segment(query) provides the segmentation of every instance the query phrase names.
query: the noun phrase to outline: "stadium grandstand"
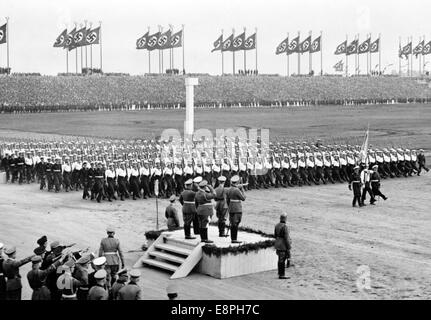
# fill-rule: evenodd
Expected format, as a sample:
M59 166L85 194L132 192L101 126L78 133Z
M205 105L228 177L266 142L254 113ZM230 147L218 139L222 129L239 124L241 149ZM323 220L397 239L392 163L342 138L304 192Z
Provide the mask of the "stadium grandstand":
M199 75L199 85L195 90L196 107L249 107L305 105L337 105L395 103L425 103L431 101L431 89L429 80L394 76L362 77L343 77L331 76L309 77L251 76L219 76ZM114 75L72 76L57 76L17 75L0 77L0 113L23 112L82 111L115 110L138 110L152 108L180 108L185 106L184 76L133 76L112 74Z

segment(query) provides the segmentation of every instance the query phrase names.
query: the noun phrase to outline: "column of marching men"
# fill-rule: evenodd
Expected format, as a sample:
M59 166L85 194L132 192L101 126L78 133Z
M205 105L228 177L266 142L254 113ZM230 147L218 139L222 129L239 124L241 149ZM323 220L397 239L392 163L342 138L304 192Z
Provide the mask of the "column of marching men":
M169 141L137 140L124 144L120 142L105 141L93 142L0 142L2 168L6 171L6 180L10 183L38 183L40 189L56 192L82 191L82 198L94 200L98 202L141 198L145 199L154 197L157 188L161 197L168 198L172 195L179 196L184 188L184 181L202 176L213 187L219 186L218 177L223 176L227 179L226 186L230 186L230 177L238 175L246 190L288 187L300 187L304 185L351 182L355 174L354 168L373 170L379 174L379 179L411 176L428 170L423 149L413 150L401 148L369 148L366 163L360 154L360 147L348 145L330 145L284 142L270 143L268 152L264 155L257 151L253 157L247 152L230 157L210 158L207 152L196 151L186 158L183 153L163 158L161 151L168 147ZM242 144L237 141L237 146Z

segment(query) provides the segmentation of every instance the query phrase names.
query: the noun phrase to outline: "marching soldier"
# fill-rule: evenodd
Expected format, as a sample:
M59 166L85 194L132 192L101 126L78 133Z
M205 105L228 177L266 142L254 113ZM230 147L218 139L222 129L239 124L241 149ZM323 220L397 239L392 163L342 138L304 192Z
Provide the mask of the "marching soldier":
M142 164L142 165L139 171L140 175L140 187L143 191L143 199L147 199L147 196L151 198L150 185L150 179L151 173L148 165L148 161L143 159Z
M123 201L125 197L129 197L129 194L126 183L127 179L127 173L125 167L125 163L123 162L120 163L120 168L116 170L118 186L118 195L120 196L120 200Z
M199 223L201 242L209 243L213 243L213 241L208 239L208 229L209 223L213 214L213 206L212 201L215 197L215 193L214 189L210 186L206 180L202 180L198 186L199 188L195 195L195 199L198 219L199 219Z
M116 175L113 163L110 163L108 168L105 172L106 179L107 185L106 193L107 193L109 203L113 201L111 199L117 200L117 198L115 196L115 181Z
M53 180L55 188L55 192L57 193L60 191L60 187L62 183L62 172L61 159L60 157L56 157L55 160L55 164L52 166Z
M107 290L106 289L106 282L107 272L103 269L102 269L95 272L94 277L96 283L90 288L88 295L88 300L107 300L109 299L109 295Z
M91 197L90 196L89 190L91 190L90 181L90 170L88 167L88 163L87 161L83 161L81 170L80 171L80 181L82 182L83 186L83 195L82 197L84 200Z
M289 279L285 275L285 269L290 266L290 257L291 243L290 234L287 225L287 215L288 214L284 213L280 215L280 221L275 227L274 236L276 240L274 246L276 250L278 257L278 273L279 279Z
M385 195L384 196L380 190L380 176L378 172L378 167L380 167L376 164L373 166L373 170L371 174L371 186L374 197L379 196L385 200L387 200L387 198ZM373 203L370 204L374 204L374 201Z
M28 184L32 181L32 177L33 163L33 158L31 157L31 153L32 152L28 151L26 152L26 156L24 160L25 164L25 172L27 184Z
M185 239L197 239L191 236L191 224L193 223L194 234L199 234L198 225L195 224L195 217L197 214L195 202L195 191L191 190L193 181L190 179L185 182L185 190L181 194L179 200L182 206L182 211L184 223L184 227Z
M215 191L216 195L215 199L216 203L216 215L218 219L218 223L219 237L225 237L227 236L225 232L226 226L226 219L227 211L228 207L226 201L226 191L227 191L224 186L227 177L221 176L218 179L219 183L218 187L216 187Z
M184 181L183 174L183 169L181 164L179 160L176 159L175 162L175 166L173 171L174 173L175 182L176 188L175 187L176 195L176 196L180 196L183 190Z
M96 197L97 202L100 203L102 198L103 195L104 197L104 190L105 172L102 162L98 162L97 167L97 168L94 172L94 179L95 181L93 187L92 193L92 197L93 199L93 194L95 198Z
M363 205L361 197L361 178L359 174L359 166L355 166L354 169L353 174L349 183L349 190L353 191L353 197L352 206L355 207L357 202L360 207L364 206Z
M246 197L244 190L242 185L238 185L239 179L238 175L231 178L232 187L228 191L226 195L226 200L229 207L229 215L231 234L231 243L240 243L242 242L237 240L238 228L241 221L242 215L242 206L241 201L245 201Z
M127 270L125 267L117 272L117 279L114 283L112 287L111 292L110 298L113 300L118 300L119 296L119 292L125 285L126 287L126 282L128 281L128 277Z
M62 167L63 175L63 185L66 192L69 192L69 189L71 189L71 179L72 171L71 166L69 162L70 157L65 157L65 162Z
M25 173L25 163L24 154L24 150L21 150L17 159L16 160L16 165L18 177L18 180L19 184L22 184L24 179Z
M45 161L45 157L43 156L40 157L40 162L38 165L38 174L40 181L40 190L42 190L45 188L46 184L46 176L47 164Z
M12 246L8 248L4 251L7 257L3 262L3 275L7 278L6 285L6 300L21 300L22 285L19 270L20 267L30 262L35 255L30 256L21 260L16 260L16 248Z
M421 149L420 148L419 153L417 156L417 160L419 165L418 174L417 174L419 177L422 170L423 169L427 172L429 171L429 167L428 169L426 165L426 160L425 156L424 151L425 150Z
M106 260L106 265L105 269L113 280L115 275L120 268L120 262L121 264L121 268L125 267L124 266L124 259L122 251L120 245L120 241L114 237L116 231L111 227L107 227L107 237L102 239L99 250L99 257L105 256Z
M121 288L118 292L118 300L142 300L142 294L141 289L138 284L141 274L139 270L135 269L134 269L130 271L130 280L128 284Z
M361 200L363 205L366 205L364 204L366 197L366 193L368 192L370 196L370 204L372 204L373 205L376 200L375 199L370 185L371 175L372 171L365 167L365 169L363 169L360 175L361 179L361 182L364 187L362 193L362 198Z

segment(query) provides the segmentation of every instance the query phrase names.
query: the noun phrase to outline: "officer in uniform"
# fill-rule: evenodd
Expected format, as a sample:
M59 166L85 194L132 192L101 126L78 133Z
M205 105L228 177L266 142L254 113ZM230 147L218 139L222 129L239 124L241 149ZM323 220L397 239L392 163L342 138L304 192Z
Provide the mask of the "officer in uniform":
M67 257L67 254L60 259L51 264L48 268L44 270L40 270L40 266L43 260L40 255L36 255L31 259L32 265L32 270L27 273L27 278L30 286L33 291L32 295L31 300L51 300L51 296L50 291L47 287L45 282L48 274L56 272L57 268L64 262Z
M109 298L109 294L105 286L106 282L107 272L103 269L101 269L94 273L95 284L90 288L88 295L88 300L108 300Z
M227 192L226 197L226 201L228 205L229 215L231 234L231 243L240 243L242 242L237 240L238 228L242 218L242 206L241 201L245 201L246 197L244 190L242 185L238 185L239 181L239 176L232 176L231 181L232 186Z
M61 159L60 157L56 157L55 160L55 164L52 166L53 180L55 188L55 192L57 193L61 190L60 189L62 182L62 170Z
M372 170L369 170L368 168L364 168L366 169L363 169L360 175L361 179L361 182L364 187L362 193L362 199L361 199L363 206L366 198L366 193L368 192L370 196L370 204L374 204L375 200L376 201L372 192L371 186L370 183Z
M140 171L140 187L143 191L143 199L147 199L147 197L151 197L150 190L150 179L151 173L148 165L148 161L143 159L142 164L142 165L139 171Z
M167 226L169 231L177 230L180 226L178 215L176 208L174 206L176 199L175 195L173 195L169 198L170 203L167 208L166 206L165 212L165 216L167 220Z
M194 222L197 214L195 202L195 192L191 189L193 181L190 179L185 182L185 190L181 194L179 198L179 202L181 203L182 207L182 211L184 223L184 227L185 239L197 239L191 236L191 224L193 223L194 234L199 234L198 227Z
M226 201L226 196L227 190L224 185L227 177L221 176L217 178L219 183L218 185L215 189L216 197L215 196L216 205L215 210L216 208L216 215L218 219L218 223L219 237L227 237L225 230L226 228L226 219L227 211L228 207Z
M207 184L209 183L205 180L202 180L199 184L199 190L196 192L195 197L196 206L197 210L197 214L199 221L200 232L201 242L209 243L213 243L213 241L208 239L208 226L210 221L213 214L213 208L212 199L214 199L216 195L214 190L212 186Z
M46 184L46 170L47 164L45 161L45 157L43 156L40 157L40 162L37 167L38 174L40 181L40 190L42 190L45 188Z
M111 198L112 199L116 200L115 193L115 184L116 175L113 163L111 163L110 162L109 167L105 172L105 174L107 182L107 191L108 201L111 202L112 202Z
M417 174L419 177L422 170L423 169L427 172L429 171L429 167L428 169L426 165L426 160L425 156L424 151L423 149L420 149L419 152L418 156L417 154L417 159L419 167L418 170L418 174Z
M88 266L91 260L92 256L91 254L86 254L88 255L84 255L77 260L76 263L73 273L73 277L81 283L76 293L77 295L77 299L80 300L87 300L88 293L90 288L89 287L89 279Z
M131 169L129 182L130 186L130 189L133 196L133 200L136 200L136 198L141 198L139 194L140 185L139 178L139 172L137 166L137 162L135 161L133 161L132 165L132 169Z
M16 248L12 246L8 248L4 251L7 257L3 262L3 271L4 275L7 279L6 286L6 300L21 300L22 285L21 281L21 277L19 273L19 268L24 265L30 262L35 255L30 256L21 260L16 260Z
M128 277L127 270L125 267L117 272L117 279L114 283L111 289L111 293L110 298L113 300L118 300L118 294L121 288L123 288L128 280Z
M284 213L280 215L280 221L275 227L274 236L276 240L274 246L276 250L278 257L278 273L279 279L289 279L285 275L285 268L290 266L290 257L291 243L290 234L287 225L287 215L288 214Z
M387 198L380 190L380 176L378 172L378 170L379 166L376 164L373 166L373 170L371 174L371 186L374 197L379 196L385 200L387 200ZM374 204L374 203L375 202L371 203Z
M355 166L353 172L351 179L349 182L349 190L353 190L353 197L352 206L355 207L357 202L361 208L363 205L361 197L361 178L359 174L359 166Z
M138 283L140 279L141 274L139 270L133 268L130 272L130 280L128 284L121 288L118 292L118 300L142 300L142 293Z
M123 201L125 197L129 197L129 194L126 183L127 181L127 173L126 171L124 162L122 162L121 164L120 162L120 167L116 172L117 176L118 188L118 195L120 196L120 200Z
M105 269L113 280L115 275L120 268L120 262L121 264L121 268L125 267L124 266L124 259L122 251L120 247L120 241L114 237L116 231L111 227L107 227L107 237L102 239L99 250L99 257L105 256L106 260L106 265Z
M61 294L61 300L77 300L77 292L79 288L82 284L79 280L75 279L72 275L75 263L73 259L70 259L62 266L57 270L62 273L58 277L56 284L58 289Z
M95 285L96 285L97 282L95 276L96 272L100 270L104 270L106 272L105 268L106 262L106 258L103 256L96 258L92 261L92 268L94 271L88 274L88 280L89 288L90 288ZM106 278L110 278L110 274L106 273ZM105 283L106 285L108 284L106 283Z

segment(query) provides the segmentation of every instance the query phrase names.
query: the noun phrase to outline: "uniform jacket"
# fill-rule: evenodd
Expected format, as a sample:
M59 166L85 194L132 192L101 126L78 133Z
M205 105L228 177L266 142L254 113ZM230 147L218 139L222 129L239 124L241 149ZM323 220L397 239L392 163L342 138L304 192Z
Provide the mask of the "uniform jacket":
M275 227L274 235L276 239L274 245L276 250L279 250L286 251L291 249L291 241L288 228L285 222L279 222Z
M21 260L17 260L9 258L3 261L3 268L4 276L7 277L7 291L15 290L20 289L22 288L21 277L19 273L19 269L22 265L26 264L31 261L32 256L26 258Z
M122 288L121 288L118 293L118 300L142 300L141 293L141 288L136 284L132 282L129 283Z
M167 220L167 226L169 230L175 229L176 228L180 226L177 211L172 205L170 205L166 208L165 212L165 216Z
M212 193L203 191L204 190L198 190L200 191L196 192L195 199L197 209L197 213L198 215L207 216L212 216L213 214L213 210L212 201L215 197Z
M238 188L236 187L232 187L228 190L227 195L227 203L229 207L229 212L232 213L242 213L242 205L241 201L245 201L246 197L245 193Z
M194 214L198 211L196 211L195 198L195 192L191 190L184 190L181 194L179 198L179 201L182 205L182 213L185 214Z
M126 284L124 282L120 282L117 280L113 285L111 291L111 296L113 300L118 300L118 294L121 288L123 288Z
M121 259L121 262L124 262L123 254L120 245L120 241L117 239L113 237L108 237L101 240L101 242L99 252L99 256L105 256L106 258L106 264L109 265L119 265Z

